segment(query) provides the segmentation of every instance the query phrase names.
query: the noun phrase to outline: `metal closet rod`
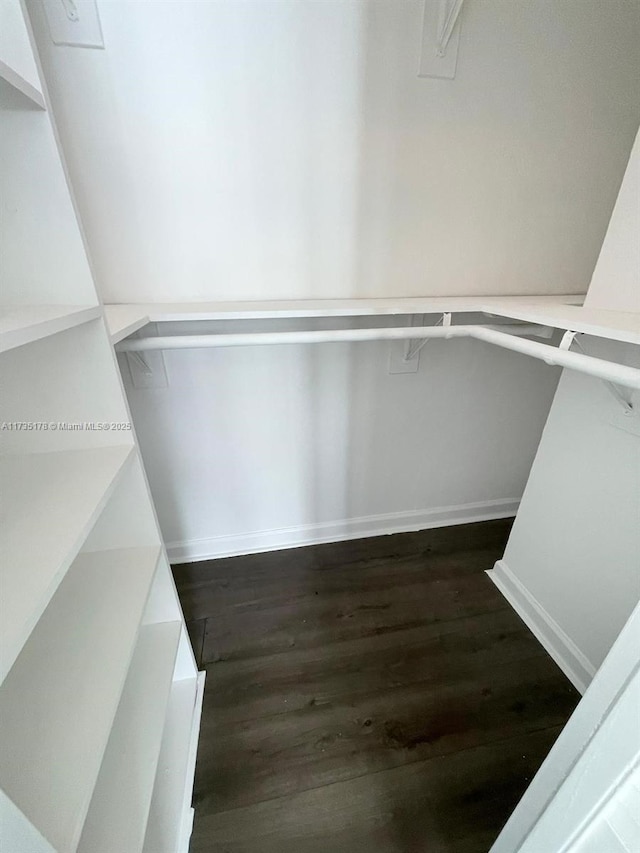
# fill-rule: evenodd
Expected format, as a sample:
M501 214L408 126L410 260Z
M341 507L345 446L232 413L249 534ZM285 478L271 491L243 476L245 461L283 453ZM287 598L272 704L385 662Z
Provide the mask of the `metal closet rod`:
M140 352L158 350L267 345L302 344L340 342L356 342L384 340L474 338L503 348L522 353L541 360L548 364L569 368L632 389L640 389L640 370L586 355L559 349L553 346L531 341L484 326L459 325L455 326L400 327L390 328L364 328L333 330L190 335L180 335L159 337L133 338L118 343L116 350L124 352Z

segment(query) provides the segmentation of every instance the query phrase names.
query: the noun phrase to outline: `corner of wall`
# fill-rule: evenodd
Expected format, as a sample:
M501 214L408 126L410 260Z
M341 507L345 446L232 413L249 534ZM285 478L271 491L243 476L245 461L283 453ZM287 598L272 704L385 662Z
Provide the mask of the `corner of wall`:
M540 603L517 578L504 560L499 560L487 574L534 635L580 693L584 693L595 674L597 668L587 658Z

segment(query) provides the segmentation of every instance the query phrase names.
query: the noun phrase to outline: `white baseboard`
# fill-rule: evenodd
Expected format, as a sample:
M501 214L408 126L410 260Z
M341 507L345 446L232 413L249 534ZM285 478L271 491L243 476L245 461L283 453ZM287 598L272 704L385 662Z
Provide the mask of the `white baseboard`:
M480 502L454 506L361 517L331 522L326 522L251 532L242 534L171 542L167 543L167 552L172 563L188 562L275 550L404 532L512 517L516 514L520 499L506 499Z
M584 693L596 673L596 668L542 606L523 585L510 569L503 559L495 564L493 570L486 571L489 577L569 679L580 692Z

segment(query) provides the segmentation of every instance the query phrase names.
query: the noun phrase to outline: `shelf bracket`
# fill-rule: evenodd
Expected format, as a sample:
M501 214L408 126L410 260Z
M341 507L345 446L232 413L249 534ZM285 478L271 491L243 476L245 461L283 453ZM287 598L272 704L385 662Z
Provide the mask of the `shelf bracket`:
M634 404L626 398L618 386L614 383L603 379L603 383L614 398L621 406L625 415L634 415ZM559 349L568 351L573 343L582 354L588 355L585 350L580 341L577 335L583 334L567 329L559 345Z
M143 389L156 388L163 388L168 386L168 381L164 359L164 355L161 351L155 352L143 352L131 351L126 353L130 376L134 387ZM149 332L151 337L157 335L157 326L149 324L146 328Z
M438 28L437 49L437 56L442 57L446 55L448 45L465 0L441 0L440 7L440 19Z
M405 353L403 359L404 363L413 359L427 343L428 339L426 339L414 340L408 339L405 344ZM441 325L448 328L451 324L451 312L445 312L442 315L434 325L436 327Z
M455 78L460 34L460 13L465 0L425 0L424 7L420 64L418 76L449 79Z
M127 355L136 363L138 369L146 376L152 376L153 372L149 364L141 354L137 352L132 352Z

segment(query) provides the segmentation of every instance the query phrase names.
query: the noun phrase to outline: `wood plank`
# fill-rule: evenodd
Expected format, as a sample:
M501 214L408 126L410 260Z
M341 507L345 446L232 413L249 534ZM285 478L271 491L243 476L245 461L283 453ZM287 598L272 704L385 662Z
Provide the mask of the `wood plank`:
M174 567L179 594L197 632L205 619L203 660L210 660L197 768L196 813L191 852L221 850L230 853L372 852L485 853L579 697L515 613L501 599L482 571L502 556L511 523L502 521L238 557Z
M368 588L364 579L360 588L349 592L324 594L317 586L311 588L305 596L299 596L290 603L263 610L236 607L207 620L202 661L207 662L283 652L295 648L306 648L420 626L503 609L509 606L483 573L446 580L413 583L377 590Z
M182 591L191 585L215 581L242 582L250 578L256 580L277 574L282 577L295 577L303 570L342 571L364 561L415 556L427 557L494 548L498 553L497 559L502 555L513 522L512 518L460 525L330 543L190 563L176 564L172 566L177 584Z
M334 703L346 695L350 697L409 684L448 685L461 678L476 677L480 680L485 672L510 662L545 654L538 642L513 611L506 609L463 619L431 624L400 632L390 632L343 642L267 656L214 663L207 667L208 683L204 714L219 725Z
M485 853L560 732L556 727L380 772L231 811L207 815L196 810L196 823L190 849L192 853L209 853L213 850L223 850L227 853L281 853L288 850L297 853L419 853Z
M230 608L246 610L268 609L293 603L311 594L325 596L330 594L347 593L355 594L365 586L369 590L387 590L418 582L451 579L466 575L478 574L493 566L504 550L495 549L476 550L447 554L376 557L354 561L338 568L332 564L322 567L299 565L295 571L284 572L276 568L267 574L261 571L245 572L229 577L216 572L210 579L182 583L179 588L183 606L191 618L209 618L228 612Z
M291 603L310 593L321 595L330 592L355 592L364 587L382 589L425 580L448 579L464 574L479 573L492 566L503 555L511 525L511 519L364 539L172 566L183 608L188 619L208 618L238 607L260 609Z
M226 719L218 724L214 715L205 715L202 726L203 746L200 751L196 776L196 806L205 812L222 811L287 795L447 753L455 752L485 743L561 724L573 710L579 696L559 675L556 666L542 653L535 657L503 664L482 674L475 673L450 683L417 683L353 696L347 695L332 703L309 706L297 711L235 723Z

